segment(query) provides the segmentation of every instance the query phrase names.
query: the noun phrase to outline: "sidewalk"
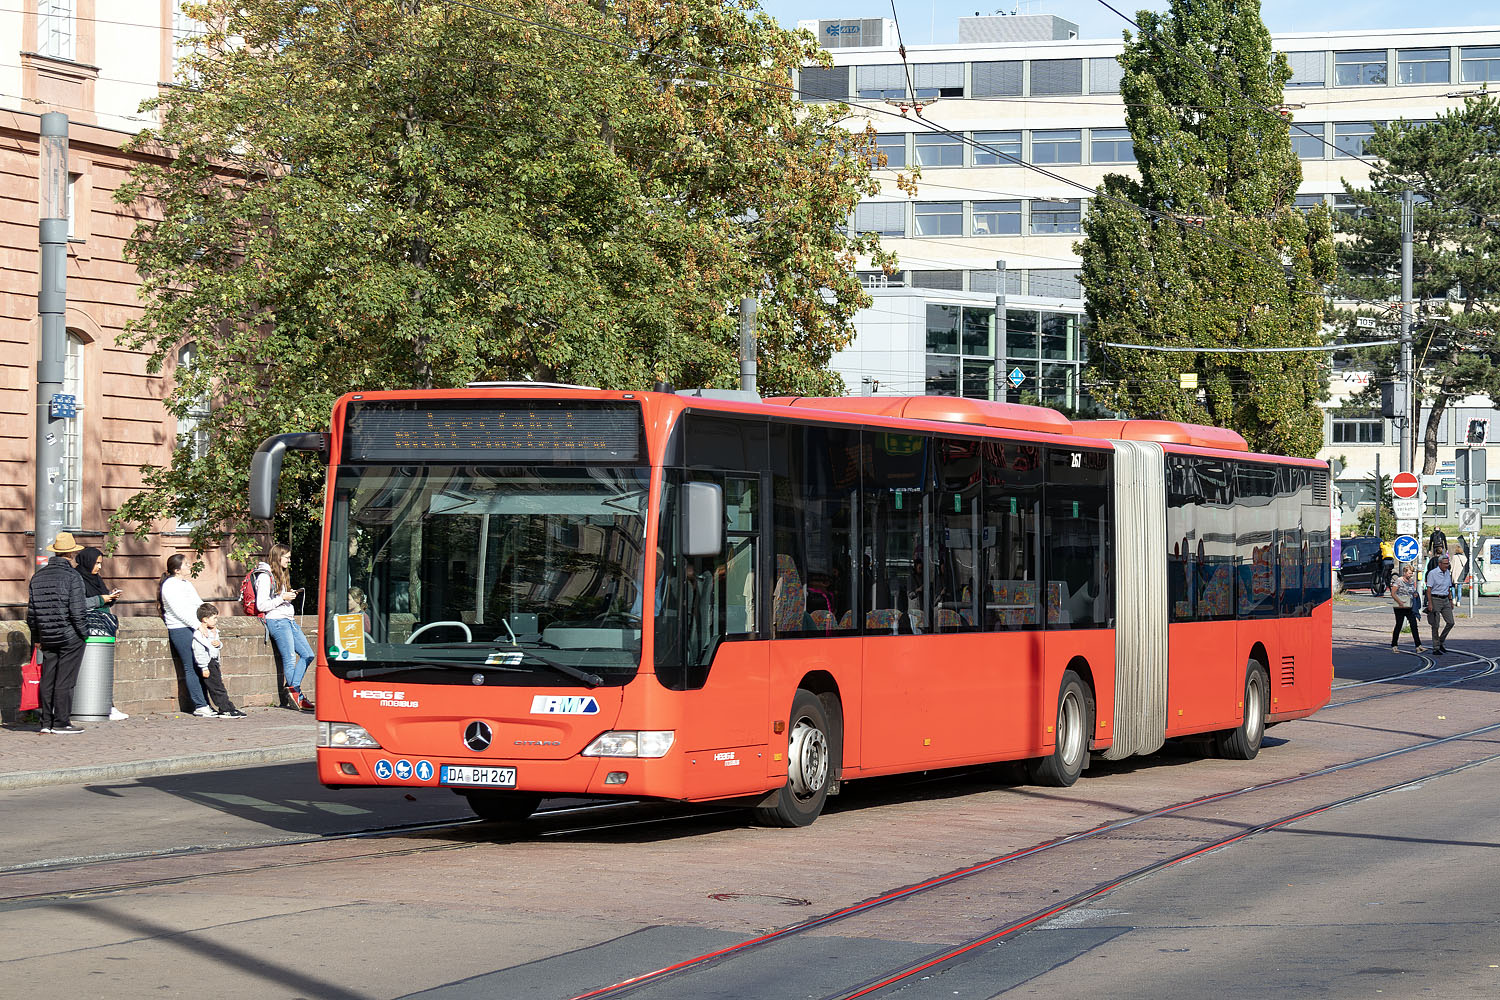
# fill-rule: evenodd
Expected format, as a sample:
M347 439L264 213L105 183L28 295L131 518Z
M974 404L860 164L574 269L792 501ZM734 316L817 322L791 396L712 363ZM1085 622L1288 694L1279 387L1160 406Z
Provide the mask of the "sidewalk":
M0 726L0 790L55 784L104 781L279 762L313 760L316 729L313 713L297 713L283 708L247 708L247 719L201 719L182 713L135 715L121 722L78 722L85 732L75 735L41 735L35 723Z

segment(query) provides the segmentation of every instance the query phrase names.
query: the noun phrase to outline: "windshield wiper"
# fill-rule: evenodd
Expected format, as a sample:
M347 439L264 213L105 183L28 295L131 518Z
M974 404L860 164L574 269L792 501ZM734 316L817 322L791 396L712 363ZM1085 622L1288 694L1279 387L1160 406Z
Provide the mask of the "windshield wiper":
M416 665L444 667L458 669L518 673L516 664L469 663L461 661L410 658L403 661L407 666L396 666L351 669L345 676L349 679L355 679L378 676L407 670ZM602 677L578 667L553 660L528 649L495 645L487 647L498 650L513 650L522 656L536 661L558 673L578 681L591 688L600 686L605 682Z

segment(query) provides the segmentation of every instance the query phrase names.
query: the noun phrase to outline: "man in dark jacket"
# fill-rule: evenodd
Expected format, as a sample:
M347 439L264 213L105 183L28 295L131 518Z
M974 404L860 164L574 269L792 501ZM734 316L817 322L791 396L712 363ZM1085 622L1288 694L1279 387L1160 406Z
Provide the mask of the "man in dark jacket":
M69 532L60 532L48 549L56 554L36 573L30 582L27 621L34 643L42 648L43 662L39 695L42 733L72 734L84 731L70 723L74 688L85 649L86 626L86 606L83 581L72 564L72 555L82 550Z

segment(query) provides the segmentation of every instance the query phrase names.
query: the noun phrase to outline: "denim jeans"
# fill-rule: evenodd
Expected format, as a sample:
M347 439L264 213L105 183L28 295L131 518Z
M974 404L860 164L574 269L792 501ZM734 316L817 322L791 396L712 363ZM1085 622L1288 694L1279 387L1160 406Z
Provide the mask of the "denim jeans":
M299 688L306 671L314 659L314 653L305 635L296 621L291 618L267 619L265 623L271 639L275 646L282 666L284 682L288 687Z
M168 628L170 645L184 677L189 697L195 709L207 706L207 702L199 673L195 668L192 644L193 628Z

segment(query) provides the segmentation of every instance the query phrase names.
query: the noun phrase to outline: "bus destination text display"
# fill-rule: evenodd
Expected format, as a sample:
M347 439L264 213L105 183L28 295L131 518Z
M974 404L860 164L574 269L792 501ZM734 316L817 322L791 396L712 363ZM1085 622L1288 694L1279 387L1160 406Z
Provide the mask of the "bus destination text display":
M413 401L376 401L352 405L346 425L344 460L354 462L595 462L635 462L641 458L642 421L639 408L628 405L581 405L572 401L536 401L488 405L466 402L456 405L422 405Z

